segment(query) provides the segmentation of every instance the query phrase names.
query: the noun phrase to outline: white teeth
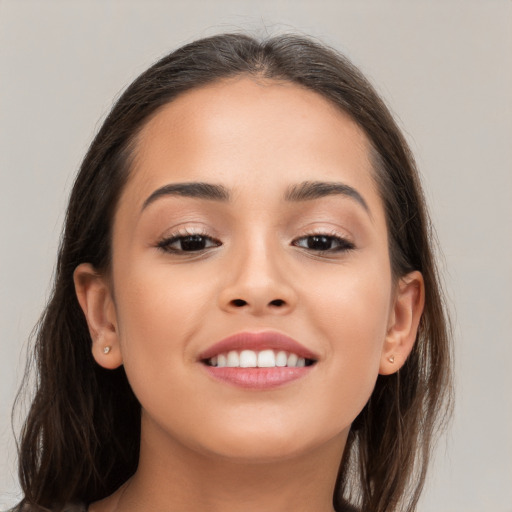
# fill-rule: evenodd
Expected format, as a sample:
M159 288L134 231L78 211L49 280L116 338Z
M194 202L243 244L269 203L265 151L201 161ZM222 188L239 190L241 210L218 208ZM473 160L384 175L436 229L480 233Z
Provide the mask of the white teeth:
M217 367L265 368L280 367L302 367L306 366L306 359L295 354L282 351L275 352L270 349L260 351L244 350L240 352L234 350L214 356L207 361L210 366Z
M264 350L260 352L259 351L257 358L257 363L258 367L275 367L276 365L275 356L273 350Z
M227 367L239 367L240 365L240 359L237 351L229 351L227 355Z
M256 367L257 365L257 353L251 350L243 350L240 354L240 367L246 368L251 367Z
M288 367L293 367L297 366L298 357L296 354L292 353L291 353L288 355L287 364Z
M279 351L276 356L275 361L275 365L279 367L285 367L287 364L287 353L283 351Z

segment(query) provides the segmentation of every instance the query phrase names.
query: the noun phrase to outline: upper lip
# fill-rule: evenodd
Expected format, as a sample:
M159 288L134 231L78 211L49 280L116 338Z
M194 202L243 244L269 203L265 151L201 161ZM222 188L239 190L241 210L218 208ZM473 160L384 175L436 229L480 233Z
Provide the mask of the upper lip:
M207 360L219 354L235 350L239 351L244 350L249 350L258 351L268 349L279 350L293 353L306 359L317 360L319 356L295 340L288 336L276 331L265 331L263 332L242 332L231 335L221 340L208 348L199 354L199 360Z

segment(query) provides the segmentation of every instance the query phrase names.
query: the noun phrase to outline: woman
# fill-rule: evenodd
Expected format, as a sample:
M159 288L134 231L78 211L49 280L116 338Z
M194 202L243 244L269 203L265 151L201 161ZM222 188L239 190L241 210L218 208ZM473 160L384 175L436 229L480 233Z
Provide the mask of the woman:
M53 295L39 325L36 348L39 376L37 392L22 434L19 457L24 510L87 510L95 512L230 510L303 511L378 511L413 510L423 486L434 434L444 416L450 397L449 337L424 200L411 153L387 109L362 74L342 56L308 39L287 35L260 42L248 36L228 34L197 41L166 56L134 81L114 106L87 153L72 191L58 262Z

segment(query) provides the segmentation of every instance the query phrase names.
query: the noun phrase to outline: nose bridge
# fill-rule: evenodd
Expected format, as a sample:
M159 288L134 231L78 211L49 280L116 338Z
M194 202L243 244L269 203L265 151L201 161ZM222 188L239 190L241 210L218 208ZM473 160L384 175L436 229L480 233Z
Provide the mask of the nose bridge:
M234 243L229 258L230 263L225 278L225 285L220 295L221 306L230 310L243 308L255 314L259 314L270 311L279 312L287 311L295 305L296 299L294 291L286 271L285 256L284 249L274 233L262 230L252 229L250 234Z
M277 250L272 250L276 244L268 241L261 236L254 239L253 243L249 244L244 248L240 258L237 262L236 269L236 278L242 285L245 283L255 289L259 286L262 288L269 286L274 282L276 285L280 278L285 278L280 271L280 256Z

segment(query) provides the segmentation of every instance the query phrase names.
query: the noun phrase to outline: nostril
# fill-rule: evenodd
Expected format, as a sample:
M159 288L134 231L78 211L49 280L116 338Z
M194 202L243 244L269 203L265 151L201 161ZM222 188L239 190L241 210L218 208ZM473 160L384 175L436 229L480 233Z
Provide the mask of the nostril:
M238 307L243 307L248 305L248 302L242 299L232 299L230 303L231 305L240 308ZM275 299L268 303L269 306L277 307L281 307L287 303L284 300L280 299Z

